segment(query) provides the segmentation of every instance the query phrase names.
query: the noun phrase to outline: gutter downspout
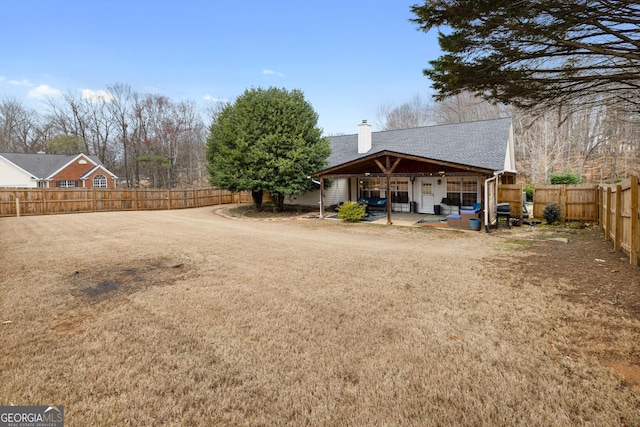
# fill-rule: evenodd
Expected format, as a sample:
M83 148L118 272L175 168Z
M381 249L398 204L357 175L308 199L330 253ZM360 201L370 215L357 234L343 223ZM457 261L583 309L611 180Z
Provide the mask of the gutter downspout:
M485 229L486 233L490 233L489 226L489 208L488 203L489 199L488 194L488 186L490 181L495 180L497 186L497 178L506 171L501 169L501 171L497 171L493 173L494 176L485 180L484 185L484 201L485 199L484 208L484 219ZM497 197L497 188L496 189L496 199Z
M319 208L320 209L319 214L319 219L324 219L323 200L323 183L320 181L315 180L310 176L306 177L316 184L319 185L320 189L320 193Z

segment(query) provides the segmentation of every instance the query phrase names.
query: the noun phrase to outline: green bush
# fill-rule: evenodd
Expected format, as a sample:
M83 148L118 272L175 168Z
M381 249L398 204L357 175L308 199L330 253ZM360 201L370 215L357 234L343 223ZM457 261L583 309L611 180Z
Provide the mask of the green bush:
M550 178L551 184L579 184L583 182L578 174L575 173L570 170L568 170L560 174L550 174Z
M533 201L534 189L534 183L529 183L524 189L524 191L526 195L526 200L527 202L531 202Z
M553 203L546 205L544 209L542 214L548 224L553 224L561 219L561 213L560 206L556 203Z
M337 214L339 218L347 222L357 222L366 216L366 207L355 202L350 201L340 205L337 209Z

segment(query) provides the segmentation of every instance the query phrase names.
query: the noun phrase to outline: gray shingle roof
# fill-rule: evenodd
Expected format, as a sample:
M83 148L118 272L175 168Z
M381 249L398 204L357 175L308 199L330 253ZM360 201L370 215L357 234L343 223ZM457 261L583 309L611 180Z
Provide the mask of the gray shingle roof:
M39 179L45 179L79 155L40 154L24 153L0 153L1 156L18 166ZM96 156L86 156L99 165L103 165Z
M332 152L328 160L329 168L383 151L390 151L442 161L494 170L503 170L511 130L511 118L489 120L397 130L372 132L372 148L366 153L358 154L358 134L329 137Z

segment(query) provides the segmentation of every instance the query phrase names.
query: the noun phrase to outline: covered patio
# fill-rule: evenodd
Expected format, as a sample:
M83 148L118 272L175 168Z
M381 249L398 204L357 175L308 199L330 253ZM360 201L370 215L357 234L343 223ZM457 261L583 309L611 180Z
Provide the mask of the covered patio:
M515 160L511 118L488 120L373 132L366 120L359 124L357 134L328 137L332 146L327 168L310 175L319 186L318 193L293 198L293 203L304 203L311 199L320 200L320 217L324 219L326 207L349 201L358 202L372 209L385 211L386 224L392 225L395 216L401 213L414 213L451 216L463 226L468 225L470 218L480 217L485 226L495 221L497 217L498 184L515 184Z
M391 225L395 218L402 214L429 215L443 219L450 215L459 215L479 204L483 208L492 204L493 195L497 193L496 186L499 177L505 184L513 180L513 175L505 172L497 175L491 169L468 165L464 165L385 150L374 154L323 170L313 175L320 183L320 217L325 218L325 180L345 180L347 189L346 200L364 203L372 198L385 200L384 209L386 213L386 224ZM488 180L495 181L489 190L486 184ZM477 212L479 218L483 212Z

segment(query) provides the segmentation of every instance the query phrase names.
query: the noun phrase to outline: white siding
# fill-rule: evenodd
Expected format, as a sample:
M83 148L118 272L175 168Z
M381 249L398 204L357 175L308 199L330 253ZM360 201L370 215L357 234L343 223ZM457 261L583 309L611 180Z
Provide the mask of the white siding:
M507 151L505 155L505 160L503 168L504 171L516 172L515 152L514 143L514 137L513 126L511 126L509 135L509 139L507 145Z
M3 158L0 158L0 187L26 187L30 188L37 187L37 181L32 179L30 175L17 167Z
M349 191L348 186L348 179L344 178L334 179L332 186L324 191L325 198L324 199L324 206L327 207L331 205L346 201L348 200ZM287 198L286 203L290 204L308 206L319 206L320 196L320 189L304 195L294 195Z

